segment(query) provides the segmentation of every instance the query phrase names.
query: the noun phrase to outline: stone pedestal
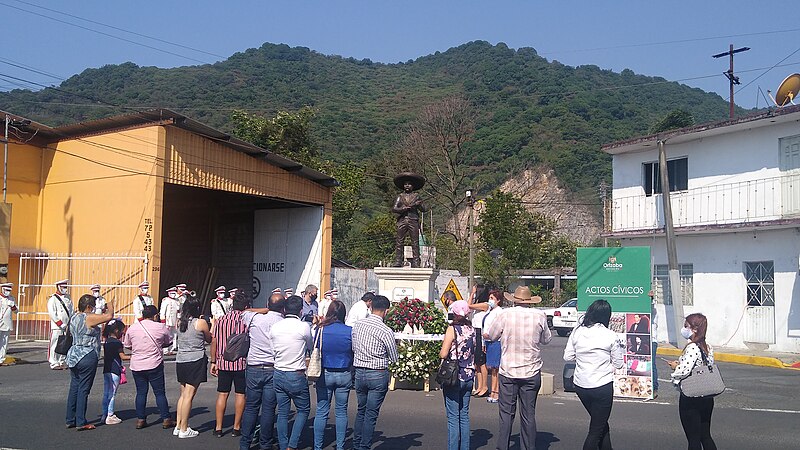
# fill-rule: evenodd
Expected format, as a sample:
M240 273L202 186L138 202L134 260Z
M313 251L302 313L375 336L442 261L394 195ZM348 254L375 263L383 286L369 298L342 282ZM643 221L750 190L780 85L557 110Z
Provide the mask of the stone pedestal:
M438 270L430 268L388 267L375 267L374 272L378 280L378 294L385 296L392 302L402 301L406 296L410 299L416 298L426 302L431 302L436 299L435 288L435 281L438 275Z

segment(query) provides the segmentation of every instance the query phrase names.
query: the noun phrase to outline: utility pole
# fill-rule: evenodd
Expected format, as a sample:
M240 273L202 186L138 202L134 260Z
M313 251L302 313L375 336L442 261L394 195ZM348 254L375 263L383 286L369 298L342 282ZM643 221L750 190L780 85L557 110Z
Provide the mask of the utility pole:
M750 47L744 47L733 50L733 44L730 44L729 51L713 55L711 56L714 58L719 58L725 56L729 56L729 70L723 73L729 80L730 88L729 118L734 119L734 85L739 85L740 83L739 78L734 75L734 54L750 50Z
M7 182L8 160L8 145L9 125L10 119L8 115L5 115L4 122L4 163L3 186L3 203L7 203Z
M474 204L474 197L471 189L466 190L466 202L469 209L468 214L469 256L469 269L468 290L471 294L474 283L474 249L473 226Z
M667 167L667 160L664 140L658 140L659 162L659 167L664 216L665 226L666 246L668 261L668 270L670 290L672 300L673 312L673 332L667 334L670 335L670 342L677 347L682 347L683 341L680 331L684 322L684 314L677 254L670 198L670 190Z

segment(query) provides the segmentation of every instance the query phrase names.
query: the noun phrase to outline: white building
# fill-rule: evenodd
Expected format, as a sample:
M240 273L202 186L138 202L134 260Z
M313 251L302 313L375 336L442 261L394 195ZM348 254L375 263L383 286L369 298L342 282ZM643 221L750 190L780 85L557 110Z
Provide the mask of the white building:
M613 195L605 210L606 236L619 239L622 246L651 246L654 283L659 306L659 341L666 341L667 319L672 320L671 301L669 293L662 199L658 168L658 141L664 141L669 175L671 203L686 314L700 311L709 318L708 340L711 344L737 348L756 348L779 352L800 352L800 105L752 116L682 129L605 145L602 149L613 157Z

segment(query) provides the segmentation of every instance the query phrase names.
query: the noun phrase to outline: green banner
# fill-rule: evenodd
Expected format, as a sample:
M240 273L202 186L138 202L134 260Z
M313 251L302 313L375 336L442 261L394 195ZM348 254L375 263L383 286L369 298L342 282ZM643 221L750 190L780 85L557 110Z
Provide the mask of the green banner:
M651 304L648 294L651 288L650 257L650 247L626 247L622 248L577 248L578 301L578 311L585 311L590 304L598 299L603 299L609 302L613 312L650 313Z
M610 303L612 312L608 328L617 334L619 344L625 349L624 366L614 372L614 396L640 399L653 398L654 393L652 375L653 363L651 326L652 322L651 301L648 295L651 287L650 258L650 247L627 247L625 248L578 248L577 254L578 296L578 311L585 311L591 303L599 299L604 299Z

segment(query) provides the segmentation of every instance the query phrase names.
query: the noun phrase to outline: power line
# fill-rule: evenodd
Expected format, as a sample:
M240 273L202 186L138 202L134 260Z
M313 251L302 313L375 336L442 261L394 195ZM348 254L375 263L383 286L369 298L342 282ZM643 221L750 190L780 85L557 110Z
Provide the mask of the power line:
M212 62L201 60L160 48L108 33L63 20L43 14L32 11L0 1L0 5L52 20L64 24L68 25L88 31L94 32L105 36L143 47L153 50L182 58L202 64L213 64Z
M139 33L138 32L111 25L72 14L32 3L19 0L14 0L18 3L21 3L33 7L83 21L97 25L103 26L108 28L159 42L192 51L224 59L228 57L178 43L177 43L156 37Z
M43 71L21 63L19 63L9 59L0 57L0 62L9 65L25 70L42 75L61 81L65 81L65 78Z

